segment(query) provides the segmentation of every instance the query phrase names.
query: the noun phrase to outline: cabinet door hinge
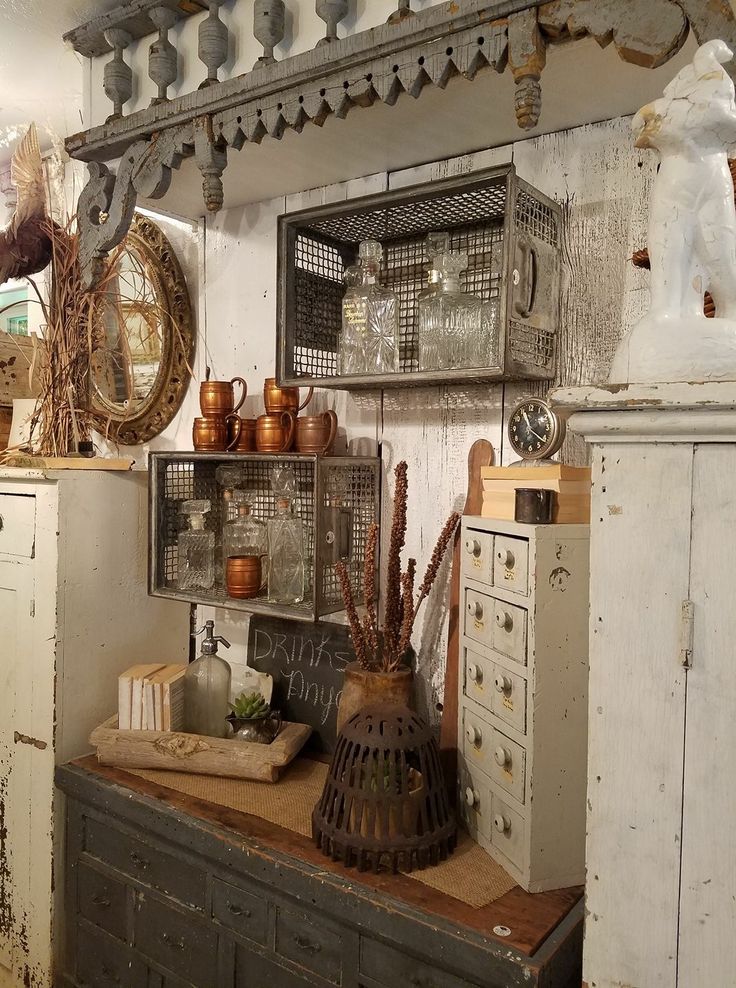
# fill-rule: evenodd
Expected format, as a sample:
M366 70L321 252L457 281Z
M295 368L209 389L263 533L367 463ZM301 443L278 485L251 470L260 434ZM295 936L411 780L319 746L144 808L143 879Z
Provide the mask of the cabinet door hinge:
M681 608L680 645L679 659L682 666L687 669L692 668L693 656L693 645L694 633L693 629L694 619L694 603L689 600L683 600Z

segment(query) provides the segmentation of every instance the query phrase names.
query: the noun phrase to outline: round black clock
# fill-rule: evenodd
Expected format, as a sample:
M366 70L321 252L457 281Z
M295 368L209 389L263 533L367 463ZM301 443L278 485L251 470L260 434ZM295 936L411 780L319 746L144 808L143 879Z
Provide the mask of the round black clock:
M564 438L564 424L558 415L553 411L545 400L537 397L527 397L518 402L511 414L508 426L509 441L514 451L524 460L541 460L550 458L560 447Z

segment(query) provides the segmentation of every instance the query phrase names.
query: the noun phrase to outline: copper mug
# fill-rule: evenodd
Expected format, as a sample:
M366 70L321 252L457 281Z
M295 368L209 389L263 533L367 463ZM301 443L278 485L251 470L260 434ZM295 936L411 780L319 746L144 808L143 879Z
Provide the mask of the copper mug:
M203 417L224 417L236 412L240 409L244 402L247 392L247 383L240 377L235 377L229 381L208 380L200 383L200 406ZM234 383L239 383L242 387L242 394L239 402L235 406Z
M267 414L277 414L287 411L296 414L304 408L312 398L314 389L310 387L307 392L307 397L300 405L299 401L300 393L297 387L286 387L282 388L278 386L275 378L268 378L264 380L263 397L265 407Z
M237 599L248 599L257 596L265 586L265 575L261 556L257 555L228 556L226 563L226 584L228 596Z
M295 446L298 453L325 455L331 451L337 432L338 422L336 412L329 410L317 415L298 417L296 421Z
M254 452L256 449L256 420L241 418L234 414L228 417L228 441L227 450L233 452Z
M234 418L240 421L239 417L235 415L229 415L225 417L195 417L193 421L193 430L192 434L194 449L200 451L223 451L230 448L231 441L229 436L230 420Z
M290 451L294 438L296 418L294 413L287 411L277 414L265 414L258 417L256 421L256 447L259 452L280 453Z

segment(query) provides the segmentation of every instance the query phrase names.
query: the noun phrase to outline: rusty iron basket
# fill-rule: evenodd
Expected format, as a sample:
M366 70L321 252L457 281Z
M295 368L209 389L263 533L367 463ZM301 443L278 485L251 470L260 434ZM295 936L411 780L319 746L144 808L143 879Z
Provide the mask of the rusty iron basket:
M634 252L631 259L634 266L646 269L650 269L650 261L647 247ZM704 315L709 318L714 318L716 313L714 300L707 291L704 295ZM736 199L736 159L730 159L728 163L731 175L735 188L735 201Z
M313 839L325 854L363 871L387 868L395 873L438 863L451 853L456 844L456 825L448 800L436 742L429 727L414 713L404 706L381 705L364 708L349 719L340 733L322 795L312 814Z

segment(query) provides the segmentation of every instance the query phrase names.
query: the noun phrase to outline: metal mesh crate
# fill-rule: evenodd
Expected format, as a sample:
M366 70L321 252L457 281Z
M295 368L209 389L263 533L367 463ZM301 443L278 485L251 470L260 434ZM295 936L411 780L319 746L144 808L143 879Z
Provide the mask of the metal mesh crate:
M368 527L379 518L380 460L366 457L320 457L308 455L276 455L180 452L150 454L149 592L153 595L309 621L344 608L334 565L341 558L348 566L354 588L361 588ZM212 590L182 591L177 586L178 558L178 535L182 529L180 510L182 501L207 498L212 504L204 526L216 535L216 552L220 550L225 511L224 491L226 487L247 491L254 515L265 521L275 513L275 501L270 482L271 469L278 464L292 467L298 484L293 510L304 522L306 565L306 597L300 605L270 604L265 591L254 599L240 600L229 598L220 573ZM234 468L226 485L217 470L221 465Z
M345 388L398 386L454 381L553 378L559 313L561 207L518 178L510 165L480 173L282 216L279 222L278 380L285 385L310 384ZM496 304L501 336L496 366L422 372L418 366L417 296L427 283L428 260L425 243L428 231L448 231L452 249L468 253L469 267L460 280L464 290ZM399 307L399 374L341 376L337 374L344 268L356 262L360 240L376 239L385 246L381 283L397 292Z

